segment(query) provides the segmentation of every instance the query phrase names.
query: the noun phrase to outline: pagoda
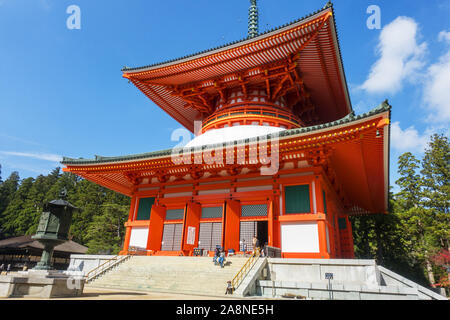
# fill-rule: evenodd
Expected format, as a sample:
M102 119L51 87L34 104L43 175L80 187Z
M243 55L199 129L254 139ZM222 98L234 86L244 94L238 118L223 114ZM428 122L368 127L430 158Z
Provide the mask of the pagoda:
M93 159L63 159L64 170L130 197L131 203L122 254L138 249L148 255L193 255L195 247L211 252L218 246L237 252L251 249L252 236L257 236L261 244L280 249L283 258L354 258L352 231L348 216L384 213L388 211L390 106L386 101L368 113L356 116L352 110L339 45L332 3L312 14L264 33L259 33L257 0L252 0L249 12L249 32L245 39L178 59L141 67L122 69L123 76L158 106L196 136L185 145L172 149L133 155L110 157L97 156Z

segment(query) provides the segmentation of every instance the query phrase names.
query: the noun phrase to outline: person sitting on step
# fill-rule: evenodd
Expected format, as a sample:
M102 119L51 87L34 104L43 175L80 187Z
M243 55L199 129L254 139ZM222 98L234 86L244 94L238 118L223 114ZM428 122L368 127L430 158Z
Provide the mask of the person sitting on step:
M225 256L225 251L222 249L220 252L219 261L219 265L220 263L221 268L224 268Z
M220 249L217 247L216 247L214 256L213 261L216 266L218 263L218 259L220 255Z
M229 294L233 294L233 290L232 283L231 281L227 281L227 286L225 295L226 293L226 295Z

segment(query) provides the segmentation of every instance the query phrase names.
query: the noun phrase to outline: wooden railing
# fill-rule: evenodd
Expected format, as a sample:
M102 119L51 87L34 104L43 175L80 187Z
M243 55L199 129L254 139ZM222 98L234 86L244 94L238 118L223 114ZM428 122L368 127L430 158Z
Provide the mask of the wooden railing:
M234 292L234 290L236 290L241 283L242 281L251 269L258 259L260 255L260 251L258 248L249 258L243 266L238 272L232 280L231 283Z
M119 264L132 257L128 255L124 255L126 256L115 256L87 273L85 277L86 277L86 283L88 283L92 281L98 277L100 275L108 271Z

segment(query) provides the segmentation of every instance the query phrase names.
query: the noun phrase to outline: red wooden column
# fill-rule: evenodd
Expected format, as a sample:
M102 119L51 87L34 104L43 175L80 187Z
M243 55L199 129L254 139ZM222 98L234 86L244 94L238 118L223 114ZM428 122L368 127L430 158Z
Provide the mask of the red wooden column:
M240 248L239 244L240 238L240 232L239 234L240 226L240 215L241 209L240 202L235 200L226 200L226 209L224 221L225 223L224 230L225 232L223 236L224 242L224 250L233 249L238 252Z
M338 216L337 212L335 212L333 217L335 228L336 247L336 258L341 258L342 256L342 250L340 233L338 221Z
M129 216L128 220L125 224L126 229L124 242L122 251L119 252L119 255L126 255L128 251L130 239L131 237L131 231L132 227L128 224L133 220L135 211L136 201L137 197L135 196L136 195L132 196L130 205Z
M157 251L161 250L161 244L163 232L166 209L164 206L154 204L151 210L149 226L149 232L147 246L147 250Z
M281 227L279 222L280 208L280 197L282 196L280 190L280 185L278 181L278 174L273 177L273 197L271 197L270 201L268 217L268 245L274 247L281 247L281 242L280 238L281 234Z
M331 258L327 248L326 224L326 219L323 201L322 184L317 174L314 181L315 195L315 199L312 200L316 203L317 212L319 219L317 222L318 226L319 238L319 247L321 258Z
M268 213L268 246L273 246L274 232L274 200L270 201L268 208L269 208Z
M183 224L185 229L183 238L182 249L186 254L191 255L193 254L193 250L198 244L199 230L201 215L201 206L199 203L189 202L187 205L187 211L185 215L184 222ZM189 228L193 228L195 235L194 242L188 245L189 237Z
M352 226L350 221L347 216L346 218L347 228L349 243L349 258L354 259L354 244L352 230Z

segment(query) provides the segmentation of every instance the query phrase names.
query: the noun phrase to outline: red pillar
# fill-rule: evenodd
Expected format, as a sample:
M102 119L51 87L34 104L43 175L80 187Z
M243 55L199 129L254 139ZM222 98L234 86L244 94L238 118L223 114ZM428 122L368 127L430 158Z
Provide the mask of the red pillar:
M128 220L125 224L126 229L124 242L122 251L119 252L119 255L126 255L128 251L130 239L131 237L131 231L132 227L128 226L128 222L132 221L134 217L135 208L136 204L136 196L132 196L130 205L129 216Z
M198 240L199 230L201 215L201 205L197 203L190 202L187 206L187 212L186 212L183 224L185 228L182 246L182 249L186 254L191 255L193 254L193 250L198 244ZM189 228L195 232L194 243L188 244L189 238Z
M240 232L239 234L240 226L240 212L241 208L239 202L234 200L226 200L226 211L224 221L225 224L224 229L225 232L223 236L224 250L233 249L238 252L240 248L239 244L240 238Z
M321 258L326 258L324 259L330 258L330 256L327 249L326 230L326 223L324 220L320 220L316 223L318 223L319 241L319 247Z
M348 238L349 244L349 258L354 259L355 255L354 254L354 244L352 230L352 226L350 221L347 215L346 219L347 225Z
M147 246L147 250L157 251L161 250L161 244L163 232L166 208L162 206L154 204L152 207L151 212L149 226L149 232Z

